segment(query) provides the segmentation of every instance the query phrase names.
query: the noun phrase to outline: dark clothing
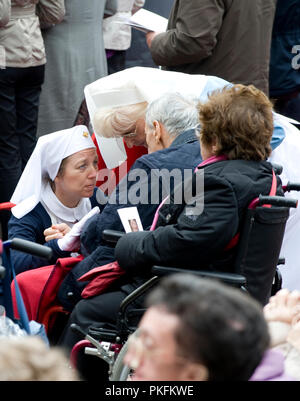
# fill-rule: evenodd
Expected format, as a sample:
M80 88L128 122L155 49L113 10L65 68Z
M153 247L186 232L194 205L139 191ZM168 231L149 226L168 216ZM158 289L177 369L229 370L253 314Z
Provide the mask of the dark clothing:
M270 75L269 79L270 85L270 97L276 99L275 108L279 113L300 121L300 28L299 22L300 18L300 0L278 0L277 4L272 36L270 68Z
M95 267L103 265L114 261L114 249L102 240L102 233L104 229L112 229L124 232L117 210L121 208L136 206L138 210L144 229L148 229L152 223L155 211L160 203L172 190L175 180L169 179L171 171L176 171L179 175L179 182L182 182L184 170L191 173L201 161L199 141L195 139L194 131L189 131L178 136L169 148L140 157L134 164L125 178L121 181L112 195L109 202L105 207L102 213L89 221L89 225L85 226L81 236L82 250L86 258L73 268L61 285L58 295L60 301L66 309L72 309L74 305L80 298L80 294L86 283L79 283L76 279ZM140 196L135 197L139 177ZM66 295L70 292L74 292L74 296L72 300ZM157 194L156 200L152 197Z
M127 234L118 241L115 251L115 255L122 268L128 273L118 280L111 289L104 293L86 300L82 300L77 304L70 317L69 323L61 340L62 345L70 347L78 340L70 330L69 325L74 322L82 326L87 330L92 327L109 327L113 324L111 316L116 316L121 300L125 298L127 288L135 286L139 278L142 282L145 273L145 278L150 276L149 267L153 264L163 264L171 266L179 266L183 268L212 268L230 271L230 265L234 255L232 251L223 251L226 246L238 231L247 205L260 194L269 194L272 183L272 168L269 162L255 162L237 160L219 162L202 167L194 177L204 170L205 203L203 213L198 215L191 213L186 214L188 200L182 204L171 202L162 206L157 228L153 231L140 232ZM282 194L282 189L278 178L278 194ZM173 197L178 191L178 186ZM130 283L131 278L135 279Z
M296 51L295 47L300 44L300 0L277 0L276 12L274 22L272 37L270 69L270 96L275 97L287 94L293 92L296 88L300 89L300 58L298 55L298 64L297 61L297 56L300 52L300 48ZM296 62L294 66L293 60Z
M14 267L17 274L22 272L28 270L48 265L55 264L56 259L70 256L70 252L65 251L61 251L57 244L56 240L45 242L44 230L51 226L51 218L40 202L34 209L20 219L17 218L12 215L8 224L9 238L19 238L34 242L51 248L53 252L53 255L51 260L42 259L38 257L18 251L11 250L11 256ZM90 198L92 208L99 205L96 199L96 188L93 197Z
M234 250L224 250L240 229L246 209L249 203L260 194L269 195L272 183L272 168L270 163L239 160L231 161L220 161L200 168L196 175L204 173L204 200L203 193L199 193L199 200L204 202L203 213L192 214L192 207L185 205L174 205L172 201L161 208L160 213L161 218L158 222L158 228L150 232L129 233L118 241L115 250L116 259L121 267L131 274L137 274L141 269L145 271L154 265L161 265L192 269L215 270L231 272L235 254ZM277 193L282 195L282 190L279 177Z
M272 28L275 12L276 0L175 0L169 19L167 32L159 34L153 39L150 50L155 63L170 70L193 74L215 75L233 83L252 84L268 94L268 81Z
M45 65L23 68L8 67L0 71L0 202L8 202L11 197L24 168L36 144L37 119L38 113L39 98L41 90L41 86L44 80L44 73ZM9 217L9 213L0 213L2 229L2 238L7 240L7 224Z

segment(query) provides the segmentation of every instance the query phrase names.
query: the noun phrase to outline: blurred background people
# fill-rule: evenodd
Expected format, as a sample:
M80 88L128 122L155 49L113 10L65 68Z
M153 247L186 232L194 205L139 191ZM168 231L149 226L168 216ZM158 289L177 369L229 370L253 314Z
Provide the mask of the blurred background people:
M300 26L299 22L300 18L300 0L278 0L273 28L270 67L270 97L274 99L275 103L275 108L279 113L296 120L300 122Z
M107 75L107 63L103 40L102 25L104 15L112 15L116 10L117 0L92 0L85 2L78 0L65 0L66 14L62 23L56 26L48 26L43 29L43 35L48 61L45 72L45 80L41 97L38 121L38 136L72 127L84 98L84 86L102 77Z
M27 336L19 337L4 337L0 338L0 381L75 381L79 380L78 374L74 369L70 367L68 359L60 348L56 347L49 348L39 337Z
M1 57L2 59L0 73L0 202L8 202L12 194L20 176L36 144L36 137L39 100L42 84L44 80L44 72L46 60L44 45L40 29L40 23L52 24L59 23L62 19L65 12L63 0L0 0L0 6L2 15L7 17L2 20L0 32ZM2 239L7 239L7 222L9 218L9 212L0 212Z
M252 84L267 94L269 85L268 78L272 29L275 11L276 0L255 0L251 1L245 0L225 0L219 1L213 0L175 0L170 14L167 32L163 33L151 32L146 35L148 45L155 63L166 69L193 74L209 74L225 79L233 83Z
M151 54L145 40L145 34L138 30L132 28L132 36L131 47L127 50L126 57L126 68L137 66L157 68L157 65L153 61ZM166 18L168 18L173 4L173 0L146 0L143 8L158 14Z
M108 74L110 74L125 69L126 61L126 51L131 47L131 34L132 28L128 25L116 23L121 18L128 18L142 7L144 6L145 0L118 0L117 12L113 16L105 18L103 22L103 36L107 59L108 67Z
M232 288L216 281L208 280L185 274L176 274L162 280L156 288L152 291L147 300L147 309L140 322L138 330L134 333L129 341L129 348L124 361L128 365L134 370L132 380L143 381L248 381L259 364L269 345L269 339L268 327L261 308L250 296L237 289Z

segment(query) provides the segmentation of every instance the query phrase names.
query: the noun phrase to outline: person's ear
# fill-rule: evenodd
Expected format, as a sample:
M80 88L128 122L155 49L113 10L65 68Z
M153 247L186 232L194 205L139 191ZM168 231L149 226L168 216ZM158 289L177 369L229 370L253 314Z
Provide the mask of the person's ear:
M216 137L214 135L212 142L212 149L211 147L213 154L216 154L218 150L218 142Z
M208 381L209 375L208 373L208 369L203 365L199 363L191 362L184 368L184 381Z
M154 134L155 141L157 144L161 142L162 138L162 128L160 122L159 122L156 120L154 120L153 123L154 131L153 136Z

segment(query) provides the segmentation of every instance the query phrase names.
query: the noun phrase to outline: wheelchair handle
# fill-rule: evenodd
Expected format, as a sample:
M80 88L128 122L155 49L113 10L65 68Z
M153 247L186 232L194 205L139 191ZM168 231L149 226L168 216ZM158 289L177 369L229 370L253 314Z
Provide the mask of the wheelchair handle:
M297 208L298 202L298 200L294 199L286 198L282 196L266 196L260 195L259 198L258 205L262 205L267 204L277 206L293 208Z
M300 183L292 183L288 182L286 186L283 186L283 188L285 192L296 191L300 191Z
M122 236L126 234L127 233L119 231L107 229L102 231L102 239L108 242L114 243L118 242L118 241Z
M280 165L272 162L272 164L271 162L274 171L276 175L281 175L283 170L283 167Z
M52 249L43 245L37 244L33 242L26 240L18 238L14 238L14 239L6 241L3 244L4 247L9 247L12 249L24 252L44 259L50 260L52 257Z

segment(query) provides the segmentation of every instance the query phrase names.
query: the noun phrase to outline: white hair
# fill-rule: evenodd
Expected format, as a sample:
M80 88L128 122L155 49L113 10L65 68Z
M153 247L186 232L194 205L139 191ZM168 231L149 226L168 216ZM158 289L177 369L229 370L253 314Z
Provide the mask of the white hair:
M144 118L146 109L148 102L142 102L140 103L112 108L100 108L95 114L93 121L94 130L98 135L109 138L110 137L118 137L135 129L136 121L140 118Z
M146 111L146 124L150 129L154 129L153 122L156 120L163 124L169 135L176 137L186 130L193 129L199 124L198 110L197 107L199 100L189 97L180 95L180 93L174 92L172 93L167 93L149 104Z

